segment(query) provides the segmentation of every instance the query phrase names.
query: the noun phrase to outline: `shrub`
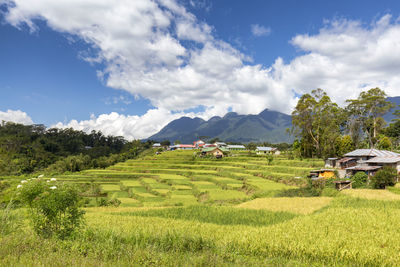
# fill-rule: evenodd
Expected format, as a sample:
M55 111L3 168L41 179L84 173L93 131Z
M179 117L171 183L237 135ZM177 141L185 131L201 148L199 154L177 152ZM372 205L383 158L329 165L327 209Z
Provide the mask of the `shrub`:
M387 185L388 186L393 186L396 184L397 180L397 171L395 168L391 167L385 166L376 173L371 179L371 181L373 188L380 189L385 189Z
M40 179L36 179L28 181L20 181L23 183L18 186L20 201L28 206L31 221L35 232L40 236L47 238L54 236L63 239L71 235L82 225L84 212L80 208L80 199L77 188L71 185L58 183L52 179L52 181L44 181Z
M366 185L368 179L368 175L364 172L357 172L356 174L351 177L353 178L351 178L353 182L352 185L353 188L358 188L362 187Z

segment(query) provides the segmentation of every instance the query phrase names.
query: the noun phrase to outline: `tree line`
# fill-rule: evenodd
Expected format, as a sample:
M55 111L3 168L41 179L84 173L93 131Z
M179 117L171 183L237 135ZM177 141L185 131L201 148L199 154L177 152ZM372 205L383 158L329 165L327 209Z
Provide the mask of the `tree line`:
M89 168L106 167L119 161L134 157L140 152L145 149L151 147L151 143L141 143L140 140L129 142L120 136L105 136L99 131L93 131L88 134L82 131L73 130L72 128L66 129L62 129L52 128L48 129L43 125L25 125L3 121L0 126L0 175L19 175L47 169L54 172L75 171Z
M309 94L302 95L292 113L292 126L291 133L297 138L293 144L293 149L302 157L315 157L324 158L341 156L350 151L359 148L374 148L390 150L398 149L400 141L400 111L395 109L394 114L398 117L387 125L383 117L386 113L396 108L394 104L387 100L387 96L385 92L379 88L373 88L359 94L358 98L346 100L346 106L342 108L332 101L330 97L321 89L314 90Z

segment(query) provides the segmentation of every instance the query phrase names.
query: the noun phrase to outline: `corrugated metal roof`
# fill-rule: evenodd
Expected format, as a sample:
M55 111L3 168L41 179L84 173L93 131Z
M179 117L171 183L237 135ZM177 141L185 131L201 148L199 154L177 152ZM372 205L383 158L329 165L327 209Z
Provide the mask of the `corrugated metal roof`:
M256 150L261 151L271 151L275 149L271 147L270 147L257 147Z
M376 170L382 168L382 166L356 166L352 167L346 168L346 170L352 170L361 171L365 171Z
M341 159L337 162L340 164L340 163L344 163L352 160L357 160L355 159L356 158L346 157Z
M378 157L399 157L400 155L400 154L391 151L372 149L358 149L343 155L346 157L361 157L365 156Z
M375 157L371 159L365 162L369 163L395 163L400 162L400 157Z
M175 147L180 147L185 148L183 147L188 148L195 148L195 146L194 145L186 144L177 144L179 145L175 145Z

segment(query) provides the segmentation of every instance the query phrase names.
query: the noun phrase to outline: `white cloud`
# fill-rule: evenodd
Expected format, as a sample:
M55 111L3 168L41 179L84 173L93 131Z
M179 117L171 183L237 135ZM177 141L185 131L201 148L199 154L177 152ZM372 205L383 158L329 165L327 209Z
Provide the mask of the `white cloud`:
M32 119L28 116L28 114L20 110L11 110L9 108L6 112L0 111L0 122L3 121L9 121L22 124L28 125L33 124L33 123Z
M183 116L187 116L192 118L197 116L206 119L210 118L213 114L224 115L225 111L217 108L212 108L200 113L192 113L194 112L186 113L182 112L174 113L164 109L151 109L147 111L147 113L141 116L126 116L113 112L109 114L102 114L97 117L92 114L89 120L84 120L79 122L76 120L72 120L68 123L62 123L60 122L50 127L65 128L71 128L88 132L93 130L102 131L102 133L106 135L123 136L129 140L146 138L159 131L171 121L179 118Z
M335 101L343 103L345 98L356 97L360 91L379 86L391 95L399 95L400 77L400 25L387 14L369 26L357 21L343 20L331 20L316 35L302 34L293 37L290 43L297 47L300 55L288 63L279 58L270 66L249 63L249 58L227 43L214 37L212 27L200 21L175 0L59 0L7 1L14 4L9 6L6 21L17 27L26 24L35 31L35 19L43 20L53 29L82 39L97 51L92 60L103 63L106 67L98 72L109 87L123 90L150 100L155 109L142 116L126 116L115 113L101 115L82 122L71 121L68 125L97 129L134 138L149 136L178 115L183 115L185 110L201 105L206 106L206 113L200 116L221 115L230 108L239 113L257 113L267 108L290 113L297 101L295 94L307 93L316 88L324 88Z
M251 27L251 31L253 35L259 37L263 36L267 36L271 34L271 29L270 27L266 27L258 24L252 24Z

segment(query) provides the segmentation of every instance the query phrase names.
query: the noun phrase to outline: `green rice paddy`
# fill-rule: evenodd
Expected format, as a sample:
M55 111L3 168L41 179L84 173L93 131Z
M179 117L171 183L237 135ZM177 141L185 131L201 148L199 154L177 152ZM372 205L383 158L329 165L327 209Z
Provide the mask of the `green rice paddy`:
M297 182L301 184L305 179L295 180L295 176L305 176L311 168L322 165L322 161L289 161L294 166L283 166L288 160L282 157L277 157L269 166L265 157L252 157L244 155L237 157L227 157L222 159L198 158L193 158L193 151L175 151L171 152L165 152L159 155L148 156L120 163L105 169L86 170L80 173L56 176L59 180L80 183L93 183L100 184L102 191L110 198L117 198L121 200L123 206L154 206L191 205L195 203L227 203L239 203L251 199L255 193L268 193L273 194L282 190L294 188Z

